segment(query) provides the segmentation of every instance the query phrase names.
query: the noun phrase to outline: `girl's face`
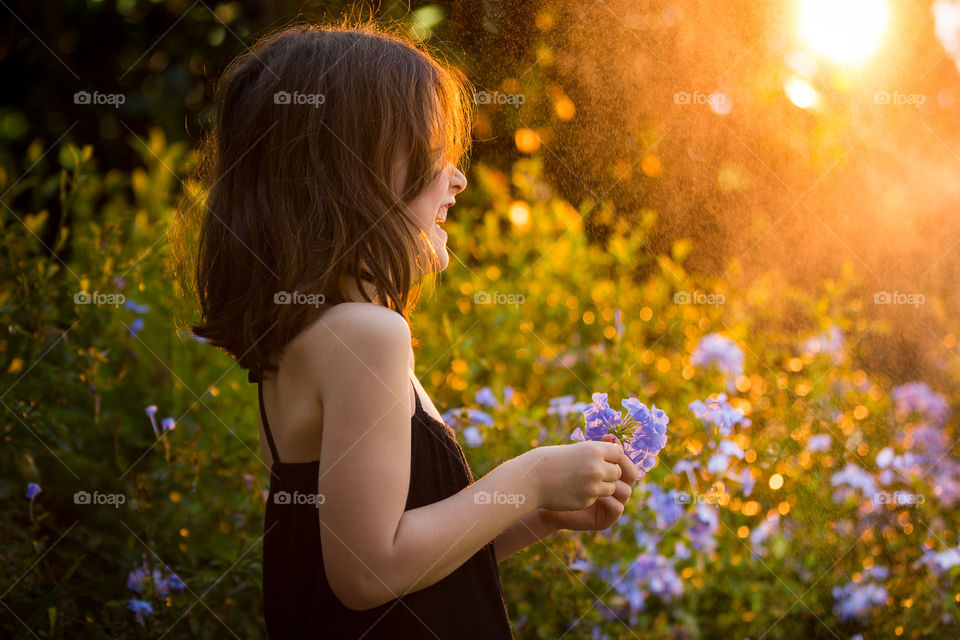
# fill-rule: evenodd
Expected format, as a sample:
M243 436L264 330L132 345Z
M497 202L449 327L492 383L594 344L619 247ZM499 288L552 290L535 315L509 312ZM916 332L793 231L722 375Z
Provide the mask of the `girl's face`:
M423 229L433 246L439 260L439 271L445 269L449 261L446 246L447 235L441 226L446 219L449 207L455 203L454 196L466 187L467 181L463 173L451 163L447 163L430 185L419 197L410 204L418 225Z

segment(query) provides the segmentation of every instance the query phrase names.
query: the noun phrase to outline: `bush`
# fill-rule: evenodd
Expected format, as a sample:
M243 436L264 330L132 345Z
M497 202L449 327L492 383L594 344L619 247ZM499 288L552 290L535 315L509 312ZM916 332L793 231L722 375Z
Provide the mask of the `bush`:
M850 268L810 292L790 288L773 277L738 285L704 281L683 269L690 243L676 242L670 255L655 255L646 246L657 212L636 212L641 225L617 224L618 212L603 210L616 229L602 247L588 242L581 218L598 203L570 204L555 196L536 157L517 162L508 172L480 164L447 223L451 264L414 313L418 374L461 437L476 476L534 446L568 442L594 392L608 393L612 407L628 396L656 405L669 415L668 442L656 465L638 485L622 521L604 532L560 532L499 565L517 638L649 638L923 636L956 627L960 551L955 551L960 465L949 447L957 436L948 406L957 399L873 376L859 365L865 332L890 330L867 317ZM62 147L57 167L36 143L21 166L37 165L17 181L15 166L4 167L5 214L2 295L5 431L2 479L5 604L13 613L1 623L4 637L89 637L184 637L263 636L259 552L267 472L259 460L255 390L232 360L179 330L190 310L173 283L166 234L192 153L154 133L146 140L133 140L143 165L127 173L98 170L90 148ZM55 203L61 224L55 229L44 203Z

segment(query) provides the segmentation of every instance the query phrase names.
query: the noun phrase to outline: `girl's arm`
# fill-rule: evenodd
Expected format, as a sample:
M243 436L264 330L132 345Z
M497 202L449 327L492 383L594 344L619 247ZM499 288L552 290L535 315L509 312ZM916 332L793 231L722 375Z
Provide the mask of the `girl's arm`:
M497 563L501 562L515 553L559 530L559 528L549 523L544 516L544 509L539 509L529 514L503 532L494 539Z
M428 587L452 573L497 536L538 509L540 497L536 467L540 456L536 449L506 461L454 495L432 504L405 511L410 476L412 391L409 368L410 332L405 320L393 311L372 304L346 303L331 309L310 329L297 360L298 377L317 391L324 415L318 490L323 499L318 501L322 551L326 573L332 589L344 605L355 610L370 609L405 594Z
M304 332L305 347L289 351L297 380L317 391L324 416L318 486L322 499L317 501L324 566L331 588L345 606L357 610L373 608L403 595L429 587L448 576L498 536L540 508L545 490L549 491L549 503L554 509L583 508L615 493L617 479L633 467L619 444L592 442L532 449L504 462L467 487L439 502L406 510L411 466L411 415L413 411L413 389L409 368L410 331L402 316L383 307L366 303L343 303L327 311L320 321Z

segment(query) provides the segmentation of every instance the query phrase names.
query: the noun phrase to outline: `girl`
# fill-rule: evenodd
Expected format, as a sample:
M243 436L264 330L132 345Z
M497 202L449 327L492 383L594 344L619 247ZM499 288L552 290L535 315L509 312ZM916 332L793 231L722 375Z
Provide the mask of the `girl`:
M448 266L443 223L467 181L457 165L468 152L472 104L461 73L442 64L401 37L367 26L328 28L296 26L271 34L230 65L218 88L216 120L207 151L207 198L199 207L196 264L192 274L202 313L192 332L230 353L258 384L262 454L271 475L263 542L264 615L270 638L512 638L497 567L500 560L559 529L603 529L618 521L638 473L615 440L540 447L506 461L476 482L459 444L416 378L408 314L418 297L422 280Z

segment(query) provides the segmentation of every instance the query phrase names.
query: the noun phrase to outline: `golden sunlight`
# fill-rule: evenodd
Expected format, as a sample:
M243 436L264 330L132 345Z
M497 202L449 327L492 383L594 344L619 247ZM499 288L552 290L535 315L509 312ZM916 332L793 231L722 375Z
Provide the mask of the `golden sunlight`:
M814 51L842 64L859 64L869 58L879 46L887 29L889 12L886 0L800 0L798 25L800 34Z
M784 88L790 100L797 106L805 109L816 105L819 101L819 95L814 88L799 78L792 78L785 83Z

